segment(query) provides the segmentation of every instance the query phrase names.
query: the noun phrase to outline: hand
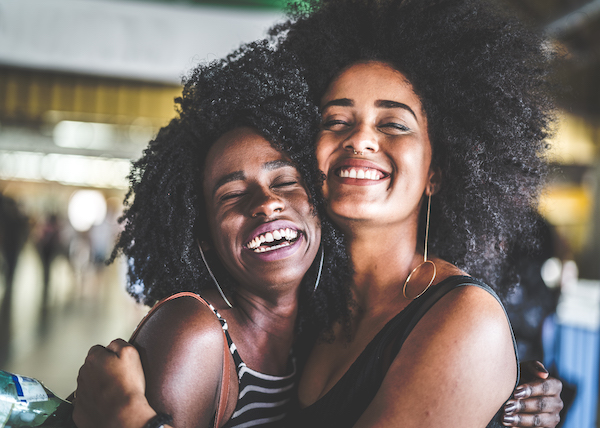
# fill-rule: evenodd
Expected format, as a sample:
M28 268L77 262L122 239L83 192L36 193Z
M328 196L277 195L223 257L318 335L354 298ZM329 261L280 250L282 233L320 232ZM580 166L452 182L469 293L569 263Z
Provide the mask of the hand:
M145 378L139 355L134 347L120 338L110 343L107 348L97 345L91 348L77 378L77 389L74 394L74 403L73 419L78 428L141 428L150 418L156 414L149 405L145 397Z
M550 377L543 364L537 361L529 361L521 364L521 379L523 383L516 388L511 399L506 404L504 408L503 424L507 426L554 428L560 421L559 411L564 407L560 394L562 390L562 383L557 379Z

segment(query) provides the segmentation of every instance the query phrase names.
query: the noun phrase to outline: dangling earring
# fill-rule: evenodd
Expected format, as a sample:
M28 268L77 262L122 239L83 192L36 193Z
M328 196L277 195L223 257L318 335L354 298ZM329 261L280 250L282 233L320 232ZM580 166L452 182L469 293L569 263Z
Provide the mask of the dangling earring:
M233 306L230 302L226 297L218 282L208 264L200 244L197 240L197 244L203 261L208 271L208 272L216 286L218 291L225 302L228 306L229 308L233 308Z
M322 244L321 246L321 254L319 268L318 272L317 277L313 291L313 295L315 294L319 284L322 272L323 265L324 259L324 250Z
M430 216L431 196L433 192L430 192L428 200L427 214L426 219L426 228L424 250L424 261L416 267L414 268L405 281L402 291L404 297L411 300L414 300L419 297L426 292L433 282L436 276L437 270L435 263L431 260L427 260L428 248L428 240L429 226ZM414 297L411 298L407 296L406 291L409 282L414 273L424 268L429 264L430 264L433 270L433 274L426 287L418 294Z

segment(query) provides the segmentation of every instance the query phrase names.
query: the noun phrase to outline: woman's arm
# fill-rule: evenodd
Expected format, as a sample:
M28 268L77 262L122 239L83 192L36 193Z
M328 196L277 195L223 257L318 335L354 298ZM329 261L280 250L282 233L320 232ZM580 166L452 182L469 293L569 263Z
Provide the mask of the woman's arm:
M354 427L443 427L480 428L485 427L505 401L510 397L516 382L516 359L509 325L503 309L492 295L477 287L467 286L451 291L432 307L416 326L393 361L376 396Z
M156 413L150 406L145 396L145 380L140 358L138 352L133 346L121 339L116 339L106 347L98 345L91 348L83 365L80 369L73 401L74 408L73 419L78 428L142 428Z

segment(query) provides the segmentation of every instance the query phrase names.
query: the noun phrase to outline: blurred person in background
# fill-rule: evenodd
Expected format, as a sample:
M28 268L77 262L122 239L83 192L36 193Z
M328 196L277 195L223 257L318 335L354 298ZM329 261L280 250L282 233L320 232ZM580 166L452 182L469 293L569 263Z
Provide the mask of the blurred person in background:
M26 215L21 212L15 200L1 193L0 194L0 241L1 255L0 265L3 275L3 290L0 308L0 366L8 359L10 337L10 328L14 277L19 255L27 240L29 233L29 221Z

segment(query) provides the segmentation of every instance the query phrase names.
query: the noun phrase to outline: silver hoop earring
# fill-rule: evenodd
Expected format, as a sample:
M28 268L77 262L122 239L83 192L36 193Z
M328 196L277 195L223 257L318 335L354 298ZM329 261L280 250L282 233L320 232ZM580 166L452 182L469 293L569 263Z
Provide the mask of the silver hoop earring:
M426 228L424 250L424 261L412 270L406 279L402 290L403 296L407 299L414 300L424 294L432 284L436 276L437 268L434 262L430 260L427 260L428 248L428 240L429 226L430 216L431 198L431 194L429 194L427 211L426 224ZM408 297L406 291L408 285L413 274L424 268L428 263L432 268L432 276L425 288L419 293L414 297Z
M202 259L208 271L208 272L217 288L218 291L221 296L230 309L234 307L226 297L215 276L214 275L207 262L205 256L201 247L200 243L197 241L197 243L201 256Z
M313 291L313 296L316 291L320 282L324 260L324 250L322 244L321 246L321 254L319 268L318 272L317 277Z

